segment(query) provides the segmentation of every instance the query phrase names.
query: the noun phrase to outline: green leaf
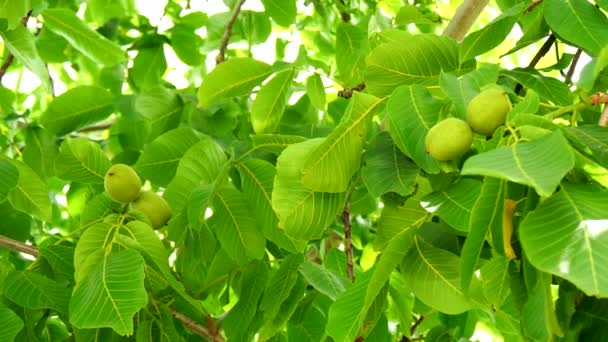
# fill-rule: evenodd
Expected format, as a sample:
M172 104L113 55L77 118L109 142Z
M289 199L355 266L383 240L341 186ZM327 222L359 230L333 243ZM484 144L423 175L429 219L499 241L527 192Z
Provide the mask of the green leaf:
M11 190L15 188L18 184L19 174L18 169L8 160L0 159L0 201L4 201Z
M40 256L44 258L51 266L55 275L59 276L59 275L70 281L74 279L74 256L75 248L71 246L52 244L40 247Z
M271 320L275 318L279 311L283 302L287 299L298 280L298 268L304 261L303 255L299 254L294 254L287 256L279 268L273 272L264 291L264 295L260 303L260 310L264 312L265 321Z
M18 271L8 275L4 283L4 296L19 305L28 309L51 309L56 310L64 314L68 313L68 306L70 295L70 290L66 287L40 274L28 271Z
M335 192L343 192L347 190L352 177L360 169L361 155L366 136L370 126L373 115L380 111L383 100L372 96L357 92L353 96L344 119L320 145L313 149L306 157L302 168L303 184L314 191Z
M455 255L445 250L436 248L426 242L420 238L415 238L413 247L403 261L404 275L416 297L428 306L441 312L453 315L462 313L470 309L471 305L468 299L459 287L461 282L458 268L459 258Z
M429 173L439 173L439 168L438 163L429 155L426 152L424 140L429 129L437 122L442 105L442 103L433 98L425 87L417 85L403 86L395 90L387 104L387 121L389 133L398 147L415 162L417 166Z
M114 100L112 95L103 88L95 86L78 86L69 90L65 93L55 98L49 105L47 109L41 116L41 122L46 129L58 135L63 135L78 129L107 118L114 110Z
M86 275L82 270L86 264L89 257L99 251L110 247L111 243L112 243L113 231L116 227L115 223L103 222L99 222L86 229L78 241L75 249L74 256L75 279L78 282Z
M544 16L547 23L553 31L566 40L584 49L593 56L597 56L602 48L608 45L608 19L604 13L589 2L585 0L546 0L544 7Z
M508 271L509 260L501 256L495 256L481 267L480 271L482 282L483 295L496 307L501 307L506 298L510 292L510 277Z
M168 263L169 255L162 241L150 226L140 221L132 221L121 227L120 232L126 236L132 238L141 248L139 249L155 260L156 264L163 268L168 272L169 270Z
M581 150L592 157L597 162L604 167L608 167L608 131L602 127L594 125L581 125L577 127L562 127L563 130L568 138L574 141Z
M361 174L363 181L372 195L378 197L389 192L394 192L400 195L405 196L410 194L414 191L419 168L401 152L393 142L388 133L380 133L370 144L367 148L365 156L365 166L362 167Z
M47 89L50 89L48 70L39 55L35 45L35 36L23 26L19 25L10 31L0 30L0 35L5 46L15 58L36 75ZM8 6L13 6L12 4Z
M441 72L459 72L458 48L455 41L445 36L438 36L430 34L410 35L405 45L402 41L398 41L382 44L375 48L366 58L367 70L365 77L366 88L370 94L377 96L385 96L391 94L398 86L417 83L424 85L433 85L437 83Z
M154 46L139 49L137 55L133 60L133 66L129 71L129 77L137 87L144 90L156 88L162 83L163 77L167 69L167 63L164 52L164 44L159 44Z
M574 166L574 157L571 149L561 132L557 131L528 143L517 143L507 147L500 148L471 157L465 163L461 171L461 175L482 175L500 178L533 187L541 196L547 197L551 195L564 177Z
M101 248L90 255L83 266L83 274L75 286L70 303L70 322L77 328L84 329L110 327L121 336L133 334L133 318L137 312L147 304L148 298L144 283L144 261L141 255L136 251L128 249L120 250L114 248L108 254Z
M413 240L412 231L404 230L392 238L383 252L374 268L359 276L357 281L331 305L328 315L327 333L337 341L354 341L360 329L365 330L367 324L366 319L373 310L377 300L385 300L386 294L386 285L396 267L404 258Z
M61 146L60 151L55 160L55 173L59 178L75 182L86 183L103 183L105 175L111 164L98 143L93 142L86 138L69 138L64 140Z
M113 212L117 212L120 210L121 204L111 199L107 193L103 192L93 197L93 198L88 201L81 213L80 222L83 226L97 220L100 220L104 217Z
M302 168L307 155L322 143L324 139L312 139L304 142L291 145L284 150L277 160L277 173L272 194L272 205L279 219L279 227L283 228L288 235L295 239L304 240L318 238L332 221L344 205L344 193L336 193L315 192L306 187L301 180Z
M468 233L461 252L460 266L461 278L461 285L464 290L468 290L471 280L476 269L477 263L488 232L492 233L502 228L504 193L503 195L504 181L490 177L485 177L477 199L472 208L470 218L468 224ZM497 249L502 251L502 248Z
M507 36L512 30L513 27L520 17L525 7L523 3L520 3L503 12L498 18L497 18L479 30L471 33L467 35L460 45L459 54L460 61L466 61L493 49L503 42Z
M221 171L223 166L226 161L226 156L220 147L210 138L205 136L197 143L186 152L179 162L175 176L165 191L164 196L167 201L174 212L178 212L182 208L188 203L190 195L194 188L200 184L209 184L216 180Z
M516 68L512 70L502 71L501 74L523 85L524 87L532 89L537 92L539 96L559 105L570 105L572 102L572 94L566 84L560 80L553 78L544 76L537 72L530 71L525 69Z
M232 187L224 187L215 191L212 200L214 215L209 220L208 224L214 231L222 246L235 261L242 265L246 264L249 258L260 259L264 256L265 248L265 240L257 225L255 218L252 214L246 201L242 194Z
M177 56L185 63L191 66L199 66L204 60L203 56L200 52L200 48L205 41L195 33L194 27L182 24L177 24L169 31L170 35L171 45ZM192 12L198 14L204 14L200 12Z
M607 238L603 232L608 228L606 217L608 210L608 191L591 184L562 184L561 190L542 203L533 211L528 214L521 223L519 229L519 234L523 249L532 264L539 269L559 276L570 281L590 296L599 296L604 297L608 295L608 264L603 262L606 254Z
M274 336L285 336L283 335L277 335L292 317L299 307L298 305L303 299L307 289L307 285L300 276L298 278L296 283L286 299L282 303L279 310L275 316L275 317L265 323L259 330L259 341L265 341Z
M28 166L21 162L13 160L13 164L17 169L19 173L19 179L17 185L8 194L8 200L15 209L34 216L44 221L50 220L51 216L51 203L49 197L48 185Z
M117 64L126 60L126 54L121 48L98 33L90 28L90 26L81 21L74 12L67 9L59 8L47 8L42 13L44 20L45 27L66 39L73 47L96 63L109 66Z
M13 29L21 25L21 19L26 16L30 8L31 4L30 5L31 0L21 0L19 1L4 1L0 6L0 18L5 18L8 22L8 28Z
M20 317L7 307L0 303L0 315L3 319L0 322L0 340L5 341L13 341L13 340L21 330L23 328L24 324Z
M308 283L321 293L328 296L331 300L335 300L345 291L349 284L348 279L336 274L330 270L306 259L299 267L299 271L304 277Z
M145 149L135 165L135 167L140 174L151 182L163 186L167 186L173 178L175 176L180 160L188 150L200 140L201 136L193 128L183 127L171 130L160 136L147 145Z
M340 77L347 86L353 86L359 83L363 80L365 64L365 57L368 51L368 40L367 33L360 28L349 23L342 23L337 27L336 34L336 48L335 52L336 66Z
M249 93L253 87L260 84L263 80L271 74L272 70L270 65L250 58L232 58L220 64L207 75L204 80L198 91L198 98L200 107L209 107L221 99L231 97L244 95Z
M276 244L280 247L293 252L301 252L305 249L306 242L292 239L286 235L285 230L278 228L278 218L272 207L272 195L273 183L276 173L275 167L267 161L256 159L250 159L238 164L238 168L241 179L242 192L255 216L259 226L260 226L265 237Z
M469 231L469 220L473 206L480 193L481 185L479 181L472 179L464 178L445 189L434 192L422 198L421 205L429 212L438 216L449 225L458 230L465 231Z
M282 26L287 27L294 23L296 18L297 10L296 4L296 0L262 0L265 10L272 19L277 23Z
M306 138L300 136L288 135L270 134L266 135L262 134L260 135L254 135L252 138L253 148L247 152L247 154L251 153L255 151L263 151L271 153L278 155L286 148L290 145L297 143L302 142L306 140Z
M373 268L364 273L359 275L354 284L349 287L330 307L327 319L326 333L330 336L337 342L354 341L361 327L361 323L368 308L363 309L365 302L365 298L370 279L373 273Z
M149 140L153 139L169 130L177 127L180 121L182 111L184 106L182 100L174 90L159 86L148 89L137 96L135 103L135 108L140 115L149 122L150 128L148 136Z
M325 110L326 100L326 95L324 86L322 81L320 75L315 73L308 77L306 83L306 88L307 94L310 100L312 105L317 109L323 111Z
M29 126L25 128L26 136L26 141L25 148L23 152L23 161L27 164L44 179L54 176L54 168L55 158L59 151L56 145L56 137L43 128L34 126L35 127Z
M388 243L396 236L404 231L408 231L413 235L416 229L429 218L429 214L421 206L417 199L413 198L407 200L403 206L398 207L391 205L386 205L382 210L378 223L377 234L373 244L376 251L384 250Z
M245 270L241 278L241 288L239 294L239 299L235 306L230 310L224 322L224 328L226 336L228 340L241 341L247 341L253 338L254 332L248 329L254 319L257 311L259 301L265 288L268 276L268 270L265 264L261 262L252 262Z
M268 133L272 133L276 130L283 115L288 99L290 85L292 84L295 73L295 69L289 68L274 75L272 79L266 84L262 86L255 99L252 104L251 113L251 119L254 130L257 134Z

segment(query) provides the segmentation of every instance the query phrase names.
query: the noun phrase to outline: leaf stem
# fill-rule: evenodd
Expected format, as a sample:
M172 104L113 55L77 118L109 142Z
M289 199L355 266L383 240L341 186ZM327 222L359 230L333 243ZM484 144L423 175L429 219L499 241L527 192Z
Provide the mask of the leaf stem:
M246 0L239 0L236 4L233 10L230 18L227 23L220 45L219 49L219 53L216 57L216 64L219 64L225 61L225 54L229 40L231 36L233 27L240 12L242 7Z
M545 118L551 120L559 117L563 115L574 111L578 111L587 107L586 103L580 102L578 103L562 107L554 111L548 113L544 115Z

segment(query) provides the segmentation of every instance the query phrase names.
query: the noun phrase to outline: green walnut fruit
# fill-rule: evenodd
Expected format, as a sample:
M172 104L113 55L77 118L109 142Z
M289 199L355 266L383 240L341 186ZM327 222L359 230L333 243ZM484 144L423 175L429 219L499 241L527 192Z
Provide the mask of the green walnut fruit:
M130 166L123 164L116 164L111 166L105 175L104 182L105 191L109 194L111 198L118 202L127 203L134 201L140 194L142 185L141 180L137 173Z
M141 212L148 217L154 229L158 229L165 225L171 216L171 211L169 205L162 197L151 191L141 192L141 195L135 201L131 203L131 208Z
M466 120L474 132L487 136L491 136L497 128L505 123L507 115L511 109L511 103L507 94L502 88L496 87L492 87L483 91L471 100L467 109Z
M441 161L445 161L457 159L470 149L473 139L473 133L467 123L463 120L456 118L448 118L439 122L429 129L425 139L425 147L427 152L436 160Z

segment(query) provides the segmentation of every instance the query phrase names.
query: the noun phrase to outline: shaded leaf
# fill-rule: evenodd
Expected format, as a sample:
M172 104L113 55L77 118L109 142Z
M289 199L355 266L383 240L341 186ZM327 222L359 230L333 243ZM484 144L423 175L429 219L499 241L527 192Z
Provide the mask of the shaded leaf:
M61 146L60 151L55 160L55 174L60 178L74 182L87 183L103 183L105 175L111 165L110 161L103 152L99 144L93 142L86 138L69 138L64 140Z
M19 179L17 185L8 194L8 200L15 209L34 216L44 221L48 221L51 216L51 204L47 184L28 166L21 162L13 160L13 164L17 169L19 173Z
M276 130L283 115L287 102L287 98L289 93L289 89L295 73L295 69L291 68L275 74L269 82L262 86L255 99L252 104L251 113L251 119L254 130L257 134L266 133L272 133Z
M7 298L21 306L30 309L42 309L44 308L56 310L64 314L68 312L68 306L70 295L70 290L66 287L61 285L55 281L40 274L29 271L18 271L8 275L4 282L3 294Z

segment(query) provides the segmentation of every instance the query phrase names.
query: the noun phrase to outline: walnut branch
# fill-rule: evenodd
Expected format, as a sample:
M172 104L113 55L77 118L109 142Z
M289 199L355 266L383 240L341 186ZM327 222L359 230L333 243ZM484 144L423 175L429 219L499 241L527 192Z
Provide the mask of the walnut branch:
M353 256L352 235L352 224L350 214L350 200L351 194L349 193L346 200L342 215L343 225L344 223L344 228L345 242L344 240L346 257L348 277L354 283L355 279L354 270Z
M184 325L186 327L195 333L200 336L208 339L214 342L225 342L224 338L220 334L210 332L209 330L202 326L192 319L172 308L169 308L173 316L181 321Z
M39 255L39 251L37 247L25 244L19 241L0 235L0 247L4 247L12 250L30 255L36 257Z
M462 41L464 37L470 29L475 21L477 19L489 2L489 0L464 0L458 8L454 16L450 21L447 27L443 33L445 35L453 38L458 41Z
M578 62L582 53L582 49L578 48L574 56L571 64L569 69L568 70L565 78L565 82L566 84L570 84L576 68Z
M528 68L534 68L539 61L547 54L556 40L555 34L551 34L532 59L528 65ZM515 87L514 92L519 95L523 87L519 82Z
M172 308L170 308L172 315L181 321L184 325L186 327L195 333L213 342L225 342L224 338L216 331L211 332L207 329L182 313ZM39 257L39 250L36 246L27 245L19 241L14 240L0 234L0 247L4 247L11 250L27 254L35 257Z
M221 41L219 49L219 53L216 57L216 64L219 64L225 61L225 54L228 44L229 40L231 36L233 27L240 12L242 7L246 0L239 0L236 4L228 21Z

